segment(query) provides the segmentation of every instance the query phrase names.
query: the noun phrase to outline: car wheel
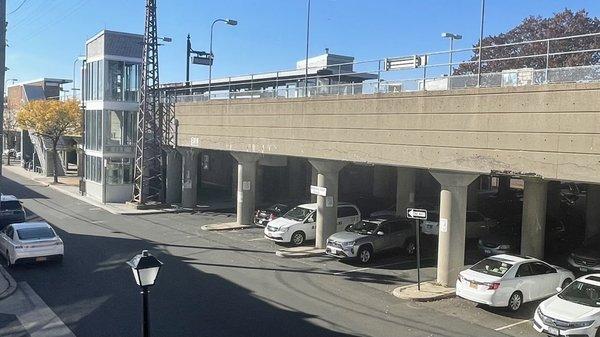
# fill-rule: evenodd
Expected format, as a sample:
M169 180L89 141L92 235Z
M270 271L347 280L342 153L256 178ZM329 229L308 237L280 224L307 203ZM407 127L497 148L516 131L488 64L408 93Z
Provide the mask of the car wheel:
M360 247L357 253L358 258L360 262L364 264L369 263L372 259L372 249L368 246L364 246Z
M569 278L568 278L564 280L561 286L561 289L564 289L573 281Z
M411 240L407 242L404 248L405 251L407 255L411 255L415 254L416 250L416 245L415 241L411 239Z
M295 246L299 246L303 244L305 240L305 234L301 231L296 231L298 232L294 232L291 237L291 243Z
M514 292L509 299L508 306L508 310L512 312L517 312L520 308L523 302L523 297L521 293L519 292Z

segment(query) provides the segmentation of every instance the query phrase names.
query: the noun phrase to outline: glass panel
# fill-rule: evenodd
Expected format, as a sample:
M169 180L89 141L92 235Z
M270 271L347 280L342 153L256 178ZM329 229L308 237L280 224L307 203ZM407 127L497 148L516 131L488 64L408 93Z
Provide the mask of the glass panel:
M138 99L138 92L140 84L139 85L140 73L140 68L139 64L126 63L124 66L125 77L124 81L125 89L125 101L132 102L136 102Z
M106 171L107 177L107 184L112 185L128 184L132 182L132 174L131 176L132 168L132 162L130 158L111 158L108 162Z
M108 66L107 72L105 96L105 100L120 101L124 100L123 86L124 64L123 62L115 61L107 61L107 68Z
M114 111L110 110L112 111L107 111L107 115L108 125L107 124L108 134L107 145L122 145L123 139L123 127L124 123L123 118L123 111Z

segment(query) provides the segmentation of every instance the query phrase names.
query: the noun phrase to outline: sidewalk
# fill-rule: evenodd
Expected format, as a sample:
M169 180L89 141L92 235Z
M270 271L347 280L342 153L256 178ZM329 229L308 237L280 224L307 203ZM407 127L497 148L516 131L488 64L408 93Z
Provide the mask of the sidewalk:
M83 196L79 192L79 177L71 176L59 177L59 184L53 184L53 177L46 177L34 172L25 170L25 169L17 165L10 165L12 166L3 165L3 170L5 170L36 182L42 185L53 189L85 202L96 207L103 209L113 214L126 215L142 215L168 213L173 213L185 211L189 211L191 210L177 207L158 209L149 209L143 210L135 209L125 204L117 203L110 203L104 204L92 198Z
M415 301L420 302L426 302L439 300L454 297L455 295L455 288L445 287L441 286L433 282L430 281L426 282L421 282L421 288L419 291L416 284L395 288L392 293L395 296L401 299L406 299Z
M0 300L1 300L10 296L16 289L16 283L15 281L1 265L0 267Z
M200 229L207 231L226 231L243 229L252 228L256 228L256 226L252 225L238 225L237 222L229 222L227 223L222 223L203 225Z
M276 256L284 258L304 258L316 256L325 256L325 249L316 248L312 246L302 246L300 247L293 247L280 249L276 251Z

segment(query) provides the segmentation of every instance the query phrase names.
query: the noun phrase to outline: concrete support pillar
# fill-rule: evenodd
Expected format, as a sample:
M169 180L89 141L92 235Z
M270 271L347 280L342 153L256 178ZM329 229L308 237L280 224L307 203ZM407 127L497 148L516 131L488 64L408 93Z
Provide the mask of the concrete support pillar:
M231 190L231 198L232 200L236 200L237 196L238 175L238 169L237 164L232 166L232 171Z
M412 168L408 168L398 167L397 170L396 202L396 215L406 215L406 208L414 206L415 198L416 174L416 170Z
M255 202L260 203L264 201L264 167L258 163L256 166L256 181L255 198Z
M467 189L468 185L476 179L479 175L466 173L455 173L435 171L431 173L441 185L440 200L438 247L437 282L443 286L452 286L455 282L458 274L464 266L465 250L467 198L468 193Z
M347 163L335 161L316 159L311 159L310 163L317 170L318 174L317 182L318 186L326 189L326 196L317 195L317 206L316 229L315 248L325 248L327 238L336 232L337 221L338 188L339 176L339 172Z
M236 152L231 154L238 161L237 188L237 225L248 225L252 224L252 219L255 209L256 186L257 182L257 170L259 155L257 154Z
M313 166L311 164L311 185L313 186L317 186L318 182L318 173L317 169ZM316 203L317 201L317 195L310 194L312 203ZM309 194L310 192L310 185L309 187Z
M525 178L524 183L523 208L522 221L521 250L521 255L531 256L542 259L544 256L546 217L547 197L547 182L541 179L533 178Z
M589 238L594 235L600 233L600 185L587 184L587 188L586 211L586 223L585 236Z
M183 161L182 178L181 182L182 186L181 199L182 207L189 208L195 208L198 200L197 194L198 184L198 163L199 151L192 149L187 149L182 152Z
M166 203L171 204L180 203L182 196L182 190L181 186L182 180L182 156L178 151L174 149L170 149L167 153L166 180Z

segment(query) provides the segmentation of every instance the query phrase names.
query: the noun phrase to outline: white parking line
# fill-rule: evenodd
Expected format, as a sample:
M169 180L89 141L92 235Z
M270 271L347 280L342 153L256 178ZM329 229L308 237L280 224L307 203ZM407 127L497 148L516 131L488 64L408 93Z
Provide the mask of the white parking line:
M524 323L531 322L531 320L529 319L521 321L511 324L501 327L494 329L495 331L499 331L513 327Z

